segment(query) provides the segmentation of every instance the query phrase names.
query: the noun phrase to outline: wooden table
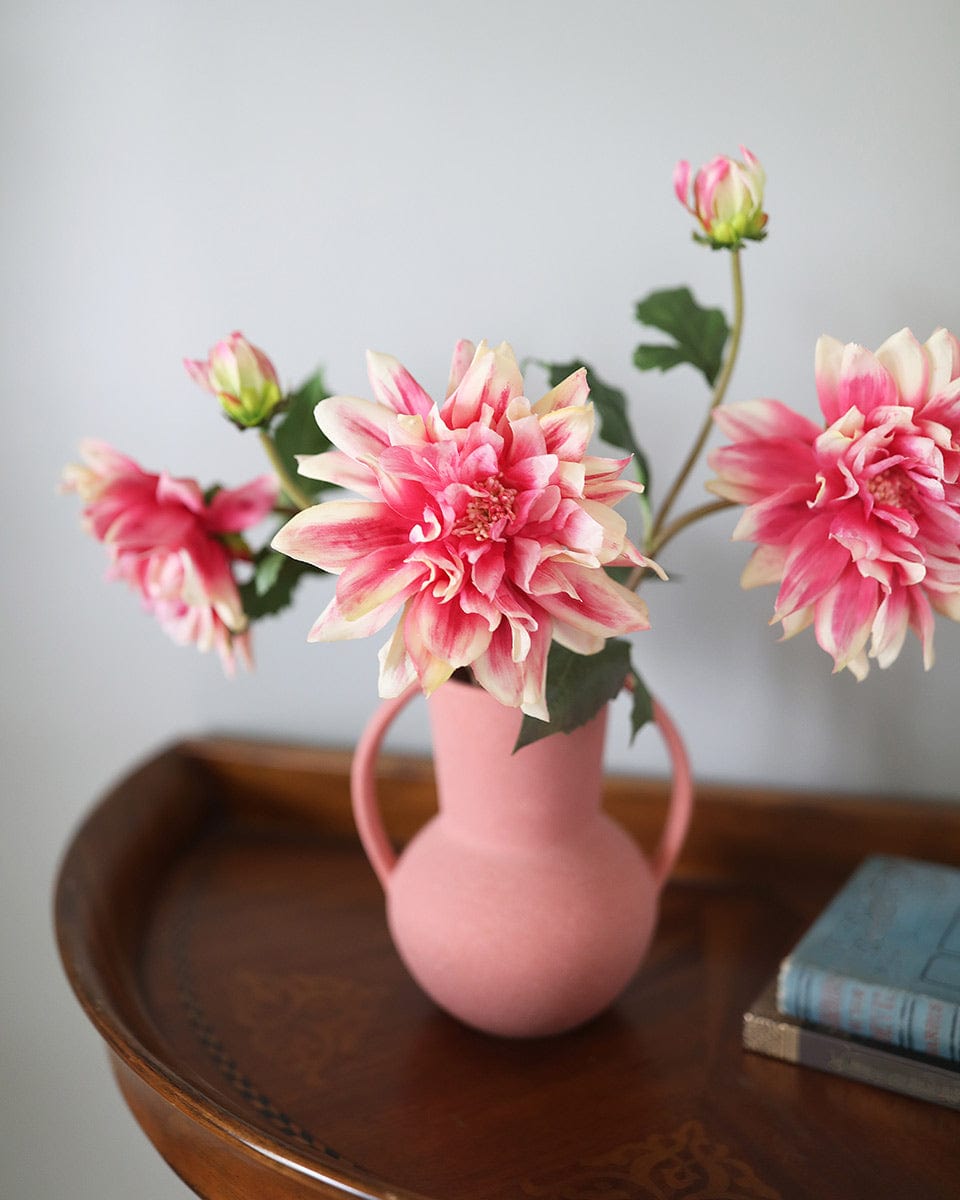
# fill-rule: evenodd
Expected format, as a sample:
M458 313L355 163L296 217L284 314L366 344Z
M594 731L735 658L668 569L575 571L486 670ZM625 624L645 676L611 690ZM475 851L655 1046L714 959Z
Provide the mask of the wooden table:
M233 740L197 740L175 745L123 781L86 820L66 854L57 888L56 917L62 959L78 998L107 1045L124 1098L159 1151L196 1193L211 1200L272 1200L346 1196L388 1200L683 1200L943 1198L960 1196L960 1113L741 1050L741 1014L806 925L864 854L881 850L960 864L960 806L885 802L700 787L692 832L677 875L664 895L660 927L648 963L615 1008L585 1028L552 1040L507 1043L472 1032L436 1010L407 978L389 943L379 888L358 847L350 816L346 754ZM419 759L383 758L383 805L399 843L429 815L433 801L429 766ZM648 847L654 846L665 803L665 785L614 778L608 786L608 806Z

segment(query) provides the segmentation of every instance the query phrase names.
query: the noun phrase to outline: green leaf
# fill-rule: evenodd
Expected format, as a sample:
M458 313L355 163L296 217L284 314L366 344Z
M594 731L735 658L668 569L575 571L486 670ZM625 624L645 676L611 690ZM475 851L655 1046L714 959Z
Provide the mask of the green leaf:
M653 705L651 696L637 671L631 666L629 677L632 689L632 703L630 719L631 727L631 744L639 731L646 724L653 720Z
M688 363L700 371L712 387L719 373L729 330L724 313L719 309L706 309L699 306L690 290L682 288L654 292L636 304L636 317L641 324L660 330L674 339L674 344L660 345L640 344L635 351L634 363L641 370L658 369L665 371L683 363Z
M546 698L551 720L547 722L524 715L514 752L525 746L558 732L567 733L584 724L599 712L607 702L619 694L631 669L629 643L621 639L608 639L603 649L594 655L579 655L553 642L548 659Z
M547 371L551 388L555 387L571 374L582 368L586 369L590 392L600 422L598 434L601 439L611 446L625 450L633 455L638 478L645 487L649 487L650 472L647 458L634 437L627 413L625 393L605 383L593 369L580 359L564 364L541 363Z
M240 586L239 590L244 612L251 621L278 613L292 604L295 587L304 575L325 573L316 567L290 558L266 546L256 558L253 577Z
M321 373L317 371L301 387L286 398L283 416L274 428L272 435L278 452L287 470L296 480L303 491L312 496L332 485L298 475L296 456L317 454L330 448L331 444L316 424L314 410L317 404L329 395L324 385Z

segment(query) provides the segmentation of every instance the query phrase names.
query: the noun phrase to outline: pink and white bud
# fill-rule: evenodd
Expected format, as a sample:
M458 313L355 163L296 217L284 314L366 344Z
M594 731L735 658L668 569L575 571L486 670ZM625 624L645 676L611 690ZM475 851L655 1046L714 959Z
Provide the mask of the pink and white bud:
M240 427L261 426L268 420L282 400L282 393L275 369L269 357L261 350L245 339L241 333L235 332L212 348L206 361L184 359L184 365L191 377L203 388L218 398L227 415Z
M681 160L674 170L674 190L679 200L697 219L704 232L696 238L718 248L737 249L746 240L762 240L766 235L767 214L763 210L764 189L766 177L763 167L750 151L741 145L742 162L723 156L718 156L698 170L691 184L691 168L688 162Z

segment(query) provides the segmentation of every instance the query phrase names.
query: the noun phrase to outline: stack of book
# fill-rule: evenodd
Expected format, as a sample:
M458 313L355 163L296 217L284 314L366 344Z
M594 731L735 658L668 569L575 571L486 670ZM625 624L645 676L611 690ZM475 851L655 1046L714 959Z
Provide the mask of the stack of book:
M960 869L896 857L878 856L865 860L781 965L778 975L744 1015L743 1042L747 1049L960 1109Z

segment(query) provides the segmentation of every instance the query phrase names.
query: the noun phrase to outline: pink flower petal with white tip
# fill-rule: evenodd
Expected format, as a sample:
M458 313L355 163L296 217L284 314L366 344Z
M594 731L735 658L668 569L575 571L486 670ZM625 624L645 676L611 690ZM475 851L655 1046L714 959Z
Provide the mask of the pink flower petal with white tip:
M391 444L391 433L396 428L397 414L392 410L380 404L358 398L337 396L320 401L315 410L317 425L336 447L355 459L362 460L370 456L375 456Z
M851 667L857 675L863 668L862 654L870 636L871 627L879 606L881 589L875 580L864 578L852 569L847 575L842 586L831 587L816 604L815 627L817 640L821 647L834 658L836 671Z
M491 349L483 340L477 347L474 357L457 387L444 403L440 415L450 428L462 428L480 420L485 407L490 409L494 420L498 420L505 411L511 400L523 394L523 383L513 350L504 342L495 349Z
M358 462L340 450L330 450L314 455L297 455L298 473L306 478L330 483L356 492L371 499L378 499L380 495L376 474L367 464Z
M901 400L906 404L916 408L927 395L930 372L930 361L927 353L909 329L904 328L883 343L876 353L876 358L891 375L899 391Z
M929 385L931 397L935 397L949 384L960 377L960 340L943 328L938 328L927 341L924 347L930 361L930 380Z
M582 407L587 403L590 389L585 368L580 368L564 379L533 405L533 412L539 416L543 417L560 409Z
M567 461L581 462L592 438L594 427L594 411L592 406L585 406L558 408L540 418L540 424L548 451Z
M476 353L476 347L472 341L461 339L456 344L452 357L445 397L449 398L460 384Z
M220 488L208 505L208 526L211 530L223 533L240 532L259 522L271 512L276 502L279 490L277 481L274 476L264 475L239 488Z
M896 383L893 377L872 352L857 344L849 344L844 347L840 370L840 377L837 398L843 414L852 408L866 416L878 408L896 404L898 399Z
M310 563L324 570L338 573L359 558L389 546L399 560L407 541L407 532L396 520L391 510L382 503L359 500L332 500L297 513L275 536L272 543L273 548L293 558Z
M417 679L416 671L413 661L407 651L404 636L404 620L402 617L391 638L380 649L378 653L379 667L378 694L384 699L395 698L403 694Z
M371 351L367 351L368 376L375 396L380 403L400 414L425 416L433 407L433 401L411 374L392 356Z
M640 597L609 577L605 572L571 564L564 573L576 591L577 600L562 592L542 594L538 598L540 605L553 616L586 633L608 636L632 632L649 628L649 616L646 604Z

